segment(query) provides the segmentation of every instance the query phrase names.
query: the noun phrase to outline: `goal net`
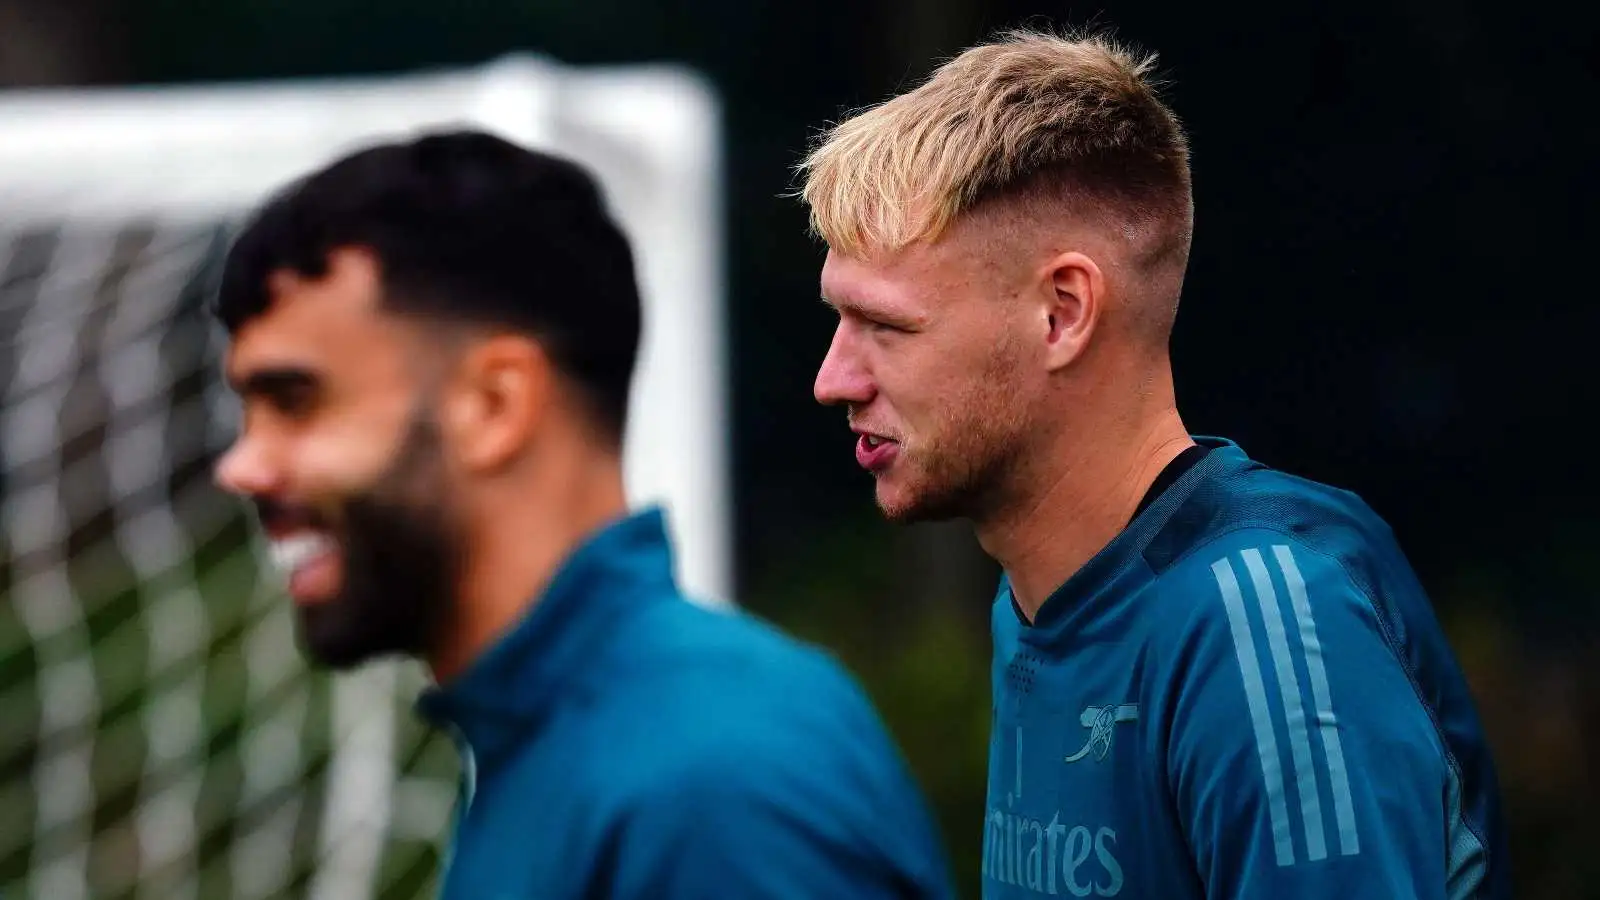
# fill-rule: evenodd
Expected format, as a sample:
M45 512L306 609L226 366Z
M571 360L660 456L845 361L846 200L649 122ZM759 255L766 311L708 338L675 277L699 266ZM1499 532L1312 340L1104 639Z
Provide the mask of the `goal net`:
M266 564L261 540L241 506L211 485L211 466L237 427L235 403L218 382L222 339L203 310L216 260L244 213L270 191L362 143L439 124L470 124L579 159L596 171L636 248L646 305L645 334L624 462L632 499L665 504L680 550L680 575L689 589L713 604L730 596L716 100L697 77L666 67L575 69L534 57L511 57L474 69L371 79L152 89L52 90L0 95L0 667L0 896L12 898L405 898L431 896L457 797L458 761L450 742L423 729L409 709L424 676L416 665L391 661L333 677L308 668L295 645L291 612Z

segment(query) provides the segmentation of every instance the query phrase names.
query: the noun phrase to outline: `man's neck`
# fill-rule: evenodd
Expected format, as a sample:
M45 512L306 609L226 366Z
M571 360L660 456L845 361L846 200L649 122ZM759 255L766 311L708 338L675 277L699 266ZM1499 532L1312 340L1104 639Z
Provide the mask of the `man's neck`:
M1029 472L1033 482L1017 504L976 524L979 543L1006 571L1017 606L1031 622L1046 599L1119 534L1132 517L1142 497L1167 465L1193 444L1175 408L1167 407L1122 430L1114 427L1079 432L1100 435L1099 441L1065 440L1048 455L1049 462Z
M586 539L626 514L627 506L620 464L604 451L588 450L560 460L542 460L538 472L518 485L496 488L496 496L486 503L483 517L468 539L472 549L465 563L454 623L448 637L427 661L435 680L442 683L456 676L523 619L567 559Z

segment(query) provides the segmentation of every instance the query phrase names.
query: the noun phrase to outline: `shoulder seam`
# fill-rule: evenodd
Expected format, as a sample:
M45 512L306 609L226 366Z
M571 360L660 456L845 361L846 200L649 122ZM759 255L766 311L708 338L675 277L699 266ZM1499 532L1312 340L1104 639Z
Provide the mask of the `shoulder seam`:
M1200 555L1201 551L1214 545L1222 539L1242 532L1253 531L1264 531L1278 534L1282 531L1272 526L1253 523L1236 525L1213 535L1204 541L1178 555L1160 572L1154 572L1154 567L1150 566L1147 559L1145 563L1159 579L1191 558Z

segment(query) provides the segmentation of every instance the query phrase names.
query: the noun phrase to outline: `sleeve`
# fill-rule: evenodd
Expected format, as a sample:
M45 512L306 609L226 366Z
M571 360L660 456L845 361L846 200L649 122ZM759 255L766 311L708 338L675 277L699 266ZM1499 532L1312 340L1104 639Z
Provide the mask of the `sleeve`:
M727 757L725 766L698 765L649 797L633 811L616 847L607 896L613 900L695 900L711 897L736 897L751 900L878 900L947 897L934 869L935 857L917 859L887 851L871 834L892 824L870 816L870 797L852 798L841 786L831 787L805 770L817 761Z
M1390 631L1338 561L1274 534L1253 545L1244 541L1203 556L1195 573L1195 615L1180 662L1168 751L1168 782L1207 898L1218 900L1393 898L1446 898L1448 764L1436 728L1389 640Z

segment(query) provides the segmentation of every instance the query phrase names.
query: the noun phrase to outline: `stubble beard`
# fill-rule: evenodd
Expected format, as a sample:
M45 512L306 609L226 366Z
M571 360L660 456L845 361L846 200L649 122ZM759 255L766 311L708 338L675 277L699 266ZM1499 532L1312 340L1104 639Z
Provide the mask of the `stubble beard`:
M1024 461L1026 428L1022 414L1007 402L1010 398L983 396L964 401L953 408L972 412L946 422L925 441L903 446L899 465L907 467L900 475L907 483L899 492L904 499L885 499L880 491L878 498L879 511L890 522L901 525L962 519L982 522L1006 502L1007 486ZM993 386L1007 383L1003 380L985 382Z

